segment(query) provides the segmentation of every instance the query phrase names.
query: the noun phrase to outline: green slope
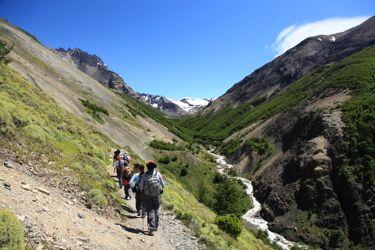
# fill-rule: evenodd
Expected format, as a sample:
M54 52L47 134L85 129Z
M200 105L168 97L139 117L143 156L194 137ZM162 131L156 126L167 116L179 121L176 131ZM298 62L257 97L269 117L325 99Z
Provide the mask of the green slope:
M57 175L64 176L68 175L74 178L74 185L92 193L91 201L103 207L113 202L112 196L115 190L115 186L107 173L107 166L109 162L109 151L112 145L109 140L89 127L80 119L62 109L50 98L29 83L16 72L4 64L0 62L0 147L9 150L19 157L22 162L27 162L31 160L36 168L49 168Z
M288 89L273 96L267 100L265 99L260 100L256 98L236 107L229 106L217 112L212 112L208 114L182 118L177 120L177 124L183 127L189 136L200 142L220 145L220 142L228 137L235 132L244 128L257 121L266 119L276 114L287 111L304 101L319 93L328 92L332 90L344 89L348 89L352 90L354 96L358 96L367 91L373 82L373 69L374 47L371 47L345 59L341 62L330 66L325 66L295 82L288 87Z

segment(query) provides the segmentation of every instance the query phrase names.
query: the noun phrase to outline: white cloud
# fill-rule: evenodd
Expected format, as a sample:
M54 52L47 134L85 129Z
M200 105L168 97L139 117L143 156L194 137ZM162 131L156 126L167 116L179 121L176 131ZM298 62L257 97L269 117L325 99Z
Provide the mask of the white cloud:
M278 35L275 41L271 48L277 53L277 56L283 53L296 45L306 38L308 37L320 35L328 35L344 31L358 25L370 17L366 16L356 16L358 17L341 18L343 17L332 18L301 24L295 24L287 27L282 30Z

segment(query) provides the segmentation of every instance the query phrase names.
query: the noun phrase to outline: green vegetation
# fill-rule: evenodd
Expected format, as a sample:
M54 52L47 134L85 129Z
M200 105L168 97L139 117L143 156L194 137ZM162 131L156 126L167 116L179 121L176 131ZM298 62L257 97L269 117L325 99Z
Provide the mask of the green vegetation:
M16 216L11 212L6 210L0 210L0 245L1 249L8 250L16 250L23 249L25 248L24 237L24 233L22 224L18 220Z
M144 103L129 95L121 93L117 93L125 100L124 104L133 116L134 117L139 116L147 118L151 118L157 122L165 126L168 130L176 135L188 143L192 143L192 140L188 134L185 129L175 123L174 120L168 118L160 111L152 107L145 103Z
M94 203L95 204L103 208L109 205L107 200L100 189L98 189L94 188L90 190L89 194L91 198L91 199ZM112 181L111 183L113 183Z
M0 41L0 62L7 63L11 62L10 61L10 60L7 56L10 52L12 49L14 45L10 46L11 47L7 46L7 43L1 40Z
M180 147L178 146L174 143L170 143L155 139L148 145L151 147L162 150L172 150L170 151L176 150L180 150Z
M218 225L220 229L221 229L232 236L232 237L237 238L241 233L243 229L243 226L241 221L236 215L232 214L228 214L224 216L217 216L214 222Z
M13 153L19 157L21 162L29 162L32 158L34 167L39 168L47 167L64 181L64 176L70 176L70 180L77 186L88 192L93 189L100 190L101 195L92 195L88 197L92 203L101 206L117 203L113 197L115 192L114 185L109 185L112 181L107 172L107 167L110 161L108 153L113 145L109 139L87 126L81 119L62 109L50 98L36 88L16 72L3 63L0 63L0 147ZM50 164L44 164L47 160ZM30 158L31 153L35 156Z
M86 107L86 111L93 119L102 124L104 124L104 120L103 119L100 115L100 113L102 113L108 116L109 114L108 110L107 110L101 106L91 102L88 100L79 99L81 100L82 105Z
M164 154L158 161L161 165L162 172L168 176L172 176L177 180L201 202L215 211L220 215L230 214L234 214L239 217L247 211L251 206L251 201L247 195L241 182L228 178L216 172L215 168L216 164L204 160L194 155L183 152L175 152L173 156L170 154ZM175 157L177 158L174 162L170 160Z
M220 215L233 214L240 218L251 206L251 201L244 189L241 182L239 181L228 178L224 178L223 180L217 184L217 190L214 196L214 202L212 207L214 211L215 211Z
M343 108L343 119L346 125L344 132L345 136L344 139L344 146L345 156L349 161L340 169L342 178L350 178L350 176L355 176L356 181L363 184L365 190L371 190L375 185L375 140L374 136L369 136L375 134L375 83L373 86L356 98L354 98L346 103Z
M248 139L243 142L240 140L234 140L230 141L222 147L220 149L220 153L228 157L232 156L236 151L247 149L248 151L252 151L256 152L261 156L265 156L267 157L271 155L274 150L274 149L271 145L266 139L262 138L251 138L249 139Z
M196 236L200 238L201 243L204 243L207 249L225 249L229 248L236 249L269 249L268 245L264 245L262 241L256 239L250 231L244 229L235 240L224 232L215 224L215 219L217 216L213 211L203 204L199 202L193 194L187 191L181 182L176 179L176 176L168 171L163 170L164 166L161 167L168 184L165 188L162 198L163 204L165 208L171 210L194 232Z
M244 128L255 122L269 118L279 113L287 111L299 104L303 101L318 93L327 93L341 89L351 89L356 95L362 90L373 84L373 66L373 60L374 48L371 47L345 59L341 62L333 65L323 67L311 74L304 77L290 85L286 91L278 93L266 101L258 105L253 104L258 100L251 100L236 107L229 106L221 110L204 115L196 115L192 117L181 118L176 121L189 135L197 141L208 144L220 145L221 142L235 132Z

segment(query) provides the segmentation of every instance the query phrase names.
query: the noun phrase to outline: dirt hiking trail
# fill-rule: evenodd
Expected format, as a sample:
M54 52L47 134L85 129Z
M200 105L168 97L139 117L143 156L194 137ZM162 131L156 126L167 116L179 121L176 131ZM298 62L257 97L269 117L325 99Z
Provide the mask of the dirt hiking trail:
M129 211L123 210L124 215L129 219L122 220L101 215L87 208L75 198L70 198L59 189L44 184L43 179L32 174L25 165L20 165L7 159L3 159L0 154L0 208L8 209L14 212L24 225L26 235L29 242L37 249L42 249L44 245L48 245L55 249L122 249L126 248L135 249L199 249L198 241L185 226L172 215L168 213L162 212L160 230L153 236L145 235L142 231L142 219L136 217L136 213L132 212L134 208L134 197L129 203ZM143 229L147 230L146 219Z

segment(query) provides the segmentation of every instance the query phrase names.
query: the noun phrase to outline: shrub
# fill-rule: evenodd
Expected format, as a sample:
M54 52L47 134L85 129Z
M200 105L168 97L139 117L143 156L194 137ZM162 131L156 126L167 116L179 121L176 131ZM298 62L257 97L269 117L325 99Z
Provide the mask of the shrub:
M176 218L188 224L192 222L193 218L193 215L189 213L185 213L183 212L177 211L176 216Z
M250 199L247 195L243 188L240 184L233 180L225 177L224 181L219 184L216 192L214 198L215 201L213 205L213 209L220 215L230 214L234 214L239 217L247 211L251 207L251 203Z
M40 142L45 142L46 140L46 135L43 129L37 125L29 125L25 127L24 130L27 136L29 136L31 138Z
M155 139L148 145L151 147L162 150L171 150L169 151L175 150L179 150L179 147L174 144L173 144L159 140Z
M88 100L86 100L80 99L81 102L84 107L85 105L87 113L95 120L100 123L103 124L104 122L103 118L100 115L100 113L102 113L106 115L110 115L109 114L108 110L101 106L91 102Z
M169 156L164 156L160 158L159 157L158 162L159 162L163 164L167 164L171 161L170 160Z
M103 208L104 207L108 206L108 201L100 189L94 189L96 188L92 189L91 189L89 193L91 199L93 203Z
M10 61L10 60L7 56L10 52L12 49L14 45L13 45L10 47L7 46L6 42L0 40L0 62L9 63Z
M182 168L180 172L180 176L186 176L188 173L188 169L184 167L185 168Z
M217 216L214 221L219 227L221 229L233 237L236 238L241 234L243 227L241 220L235 215L233 214L228 214L224 216Z
M0 245L1 249L24 249L25 246L24 241L24 236L23 227L14 214L9 211L4 210L0 210Z

